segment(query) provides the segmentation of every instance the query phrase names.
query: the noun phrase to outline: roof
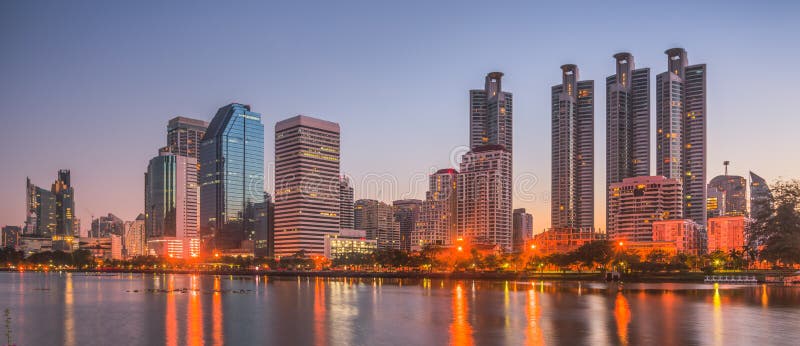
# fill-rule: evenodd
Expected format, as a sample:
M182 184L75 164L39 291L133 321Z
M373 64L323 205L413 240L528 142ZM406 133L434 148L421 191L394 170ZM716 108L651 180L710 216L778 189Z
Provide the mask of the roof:
M304 115L298 115L293 117L277 122L275 126L275 132L280 131L299 126L313 128L336 133L340 133L340 127L338 123L328 121Z

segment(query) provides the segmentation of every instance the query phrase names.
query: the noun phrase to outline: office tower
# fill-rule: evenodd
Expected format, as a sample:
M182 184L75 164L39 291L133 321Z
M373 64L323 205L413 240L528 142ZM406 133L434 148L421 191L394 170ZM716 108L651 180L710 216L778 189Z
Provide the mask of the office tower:
M562 84L552 87L552 131L551 224L553 228L585 229L593 230L594 226L593 194L594 186L594 132L594 80L580 81L579 70L576 65L562 65Z
M746 218L742 215L736 216L727 216L713 217L708 219L707 237L708 237L708 254L717 251L721 251L726 254L733 250L741 251L745 250L746 239L745 234Z
M503 91L501 87L502 72L492 72L486 75L484 89L470 90L470 147L473 149L483 145L492 144L503 145L510 153L512 150L512 130L513 98L511 93Z
M248 206L263 202L264 182L264 127L261 122L261 114L252 112L249 105L233 103L220 108L212 120L200 145L200 225L202 245L205 251L239 249L243 240L254 240L256 220L246 217L245 210Z
M350 178L343 176L339 180L339 185L340 207L339 211L340 223L340 228L345 229L354 229L354 217L353 213L354 203L354 190L350 183Z
M772 207L773 196L767 184L766 180L751 171L750 174L750 213L751 217L756 218L762 217L766 215L771 211Z
M255 214L254 216L256 220L256 234L254 244L254 256L259 257L270 257L274 256L274 204L270 195L265 192L264 195L264 202L255 204L253 208Z
M473 243L497 245L506 251L512 251L512 209L511 153L501 145L485 145L473 149L462 157L458 179L457 192L458 196L457 223L458 236Z
M167 147L169 151L176 155L189 157L199 159L200 145L208 126L207 122L200 120L178 116L168 121L167 143Z
M625 178L650 175L650 72L648 68L636 69L633 55L629 53L620 53L613 55L616 62L616 74L606 77L606 192L612 183L620 182Z
M406 251L410 251L412 243L412 234L415 232L417 224L419 220L420 209L423 203L421 200L413 199L405 199L403 200L397 200L393 202L394 216L396 223L398 224L400 236L400 249Z
M105 216L101 216L98 218L92 220L91 228L89 237L94 238L108 238L111 234L122 235L124 231L124 221L110 213Z
M730 175L721 175L713 178L708 185L707 199L710 204L716 204L717 208L710 216L727 216L746 215L747 211L747 199L746 195L747 183L745 177ZM716 203L713 203L712 199L716 199Z
M516 252L524 251L524 248L527 241L533 239L533 216L527 212L523 207L518 209L514 209L512 218L513 230L512 234L513 250Z
M186 258L198 252L189 252L193 244L199 244L199 188L197 182L197 159L185 156L179 156L166 152L162 152L157 156L150 160L145 177L145 229L148 240L155 238L179 240L187 246L171 254L181 253L181 257Z
M58 171L58 179L52 184L51 191L55 198L56 222L56 227L54 235L58 236L58 240L54 238L54 249L64 251L71 250L71 240L74 235L74 216L75 211L74 192L70 179L70 171L63 169Z
M457 176L458 172L454 169L442 169L429 176L429 187L421 209L419 225L412 234L413 247L438 246L453 244L457 238L457 205L458 199L457 192Z
M377 248L381 250L394 249L401 249L400 225L395 220L394 212L392 206L383 202L371 199L362 199L354 202L354 225L356 230L361 230L366 231L367 239L375 240L377 243Z
M56 204L55 195L49 190L44 189L32 184L29 178L26 178L26 213L27 211L24 234L39 237L49 237L55 234L57 222L56 219Z
M652 223L658 221L672 219L682 219L681 194L681 180L667 178L660 176L645 176L641 177L625 178L622 182L612 184L609 189L609 216L607 232L609 239L636 242L647 242L652 241Z
M706 225L706 84L706 64L688 65L686 50L674 48L666 51L668 58L668 71L660 74L656 77L657 128L656 141L656 174L673 179L681 179L683 186L683 213L685 218L691 219L702 226Z
M123 257L128 258L132 258L146 255L145 219L146 221L145 214L139 214L135 220L136 221L128 221L124 222L123 249Z
M0 233L1 238L0 241L0 245L3 249L8 248L15 249L19 243L19 239L22 233L22 228L18 226L7 226L2 227L2 233Z
M339 181L340 173L340 129L339 124L301 115L275 123L275 256L288 256L302 251L307 255L324 255L324 235L338 232L341 226L339 216L341 206Z

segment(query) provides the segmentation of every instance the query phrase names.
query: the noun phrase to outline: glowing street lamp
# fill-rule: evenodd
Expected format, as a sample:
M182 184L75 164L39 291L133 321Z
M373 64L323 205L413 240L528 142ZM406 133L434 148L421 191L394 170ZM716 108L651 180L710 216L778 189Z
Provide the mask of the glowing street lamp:
M537 249L536 248L536 245L535 244L531 244L530 248L533 250Z
M463 250L462 246L458 246L457 249L457 251L462 252Z
M621 248L624 244L621 240L618 244Z

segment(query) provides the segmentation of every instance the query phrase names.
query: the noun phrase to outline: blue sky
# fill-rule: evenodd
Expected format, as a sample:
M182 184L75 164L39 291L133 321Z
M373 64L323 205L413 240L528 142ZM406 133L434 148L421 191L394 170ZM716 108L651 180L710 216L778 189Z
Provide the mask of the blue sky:
M468 89L482 88L484 75L492 70L505 72L504 88L514 93L514 175L535 178L538 183L515 196L515 206L532 210L537 231L549 225L550 133L550 86L560 83L559 65L577 63L583 79L596 80L596 224L604 228L605 77L614 72L612 54L627 50L635 55L637 67L651 67L652 77L666 69L665 49L677 46L687 49L690 63L707 63L709 73L708 166L709 178L722 172L722 160L731 160L730 173L744 175L751 169L770 180L800 177L800 164L795 153L797 114L800 7L797 3L717 2L568 2L378 2L198 2L0 1L0 155L4 169L0 185L0 224L21 225L24 219L24 177L44 186L51 184L59 167L72 169L79 216L87 228L90 216L111 213L132 220L143 208L143 170L164 143L167 119L180 115L210 120L217 108L231 102L244 102L263 115L267 134L266 162L273 162L272 132L276 121L302 113L342 124L342 170L356 181L356 196L384 199L424 196L424 188L413 187L432 169L450 167L450 153L468 143ZM398 181L391 189L385 187L388 176Z

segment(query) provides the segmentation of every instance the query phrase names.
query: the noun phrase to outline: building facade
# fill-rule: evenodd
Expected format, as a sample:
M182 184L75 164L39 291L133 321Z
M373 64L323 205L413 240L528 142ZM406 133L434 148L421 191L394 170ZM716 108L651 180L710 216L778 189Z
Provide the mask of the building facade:
M200 145L209 124L205 121L179 116L169 120L167 128L167 147L170 152L176 155L199 159Z
M254 217L256 220L256 235L254 243L254 256L259 257L273 257L275 248L274 237L274 216L275 212L274 203L271 196L267 193L265 193L264 202L255 204L253 207Z
M341 206L339 181L340 177L340 126L336 123L301 115L278 122L275 126L275 256L289 256L301 251L308 255L324 255L324 235L338 232L340 228L340 214Z
M535 247L530 250L537 254L545 256L555 253L567 253L573 251L582 246L591 242L605 239L603 234L597 233L590 229L581 230L579 229L552 229L552 228L534 236L532 243Z
M405 199L403 200L397 200L393 202L394 215L395 221L398 224L400 236L400 249L406 251L410 251L413 243L412 240L412 234L416 232L416 228L420 219L420 213L423 201L415 199Z
M122 235L124 228L124 221L113 214L110 213L105 216L101 216L98 218L92 220L91 228L89 232L89 238L108 238L112 234Z
M658 176L639 177L627 178L621 182L612 184L609 189L609 216L607 233L610 239L615 241L636 242L648 242L653 241L653 233L652 226L655 221L674 219L682 219L681 194L681 181Z
M551 207L551 224L553 228L582 229L594 229L594 80L580 81L579 70L576 65L562 65L562 84L552 87L552 148Z
M512 131L513 99L512 93L503 91L501 81L504 73L498 72L492 72L486 75L484 89L470 90L470 147L474 149L480 146L492 144L501 145L511 152L513 141Z
M361 230L346 229L342 229L336 233L329 233L324 235L324 257L333 260L345 258L349 256L368 255L373 253L378 249L376 240L367 238L365 231Z
M401 250L401 243L400 224L396 222L393 207L386 203L371 199L362 199L356 201L354 205L354 210L355 230L364 230L367 238L376 241L378 249L382 250L393 249Z
M199 243L199 191L197 171L197 159L185 156L177 156L171 153L162 152L160 155L150 160L145 177L145 229L148 240L162 238L177 239L188 244ZM196 251L190 251L190 248L182 249L182 259L198 255Z
M146 242L145 223L146 219L144 214L140 214L134 221L128 221L124 222L123 249L123 257L129 259L134 257L147 255L146 248Z
M22 228L18 226L7 226L2 227L2 233L0 233L0 245L3 248L10 248L15 249L20 242L20 237L22 234Z
M695 255L701 255L704 251L703 240L701 234L701 227L693 221L688 219L675 219L671 220L653 221L653 242L671 242L675 244L677 252Z
M708 221L707 236L708 252L711 253L717 251L728 253L733 250L740 251L744 251L746 242L745 233L745 229L746 221L745 216L740 215L738 216L724 216L709 218Z
M702 226L706 225L707 212L706 207L706 176L707 171L706 164L707 139L706 132L707 117L706 96L706 64L688 65L687 52L681 48L674 48L666 51L669 70L656 76L656 121L657 125L656 142L656 174L672 179L681 179L683 186L683 213L685 218L691 219Z
M714 177L707 185L707 211L708 217L723 216L747 215L747 207L748 203L747 194L747 182L744 177L726 174ZM712 209L715 205L717 207Z
M457 212L457 230L458 236L477 244L487 244L500 246L506 251L512 251L512 204L511 153L501 145L486 145L473 149L462 157L456 190L458 195Z
M514 209L512 218L513 228L512 234L513 250L515 252L522 252L527 242L533 239L533 215L526 212L525 208L520 208L518 209Z
M232 103L219 109L209 125L200 145L200 233L203 249L208 252L241 248L243 240L254 240L256 220L245 216L247 207L264 202L264 127L259 113L252 112L250 106L237 103Z
M755 218L757 217L761 217L769 213L772 208L773 196L765 179L750 171L750 190L749 211L751 216Z
M340 207L339 212L340 224L340 228L345 229L354 229L354 190L348 177L342 176L339 180L339 185Z
M428 246L443 246L453 244L457 236L457 208L458 204L457 187L457 178L458 172L454 169L442 169L429 176L429 185L425 200L422 205L420 213L420 219L416 228L412 234L412 247L417 248Z

